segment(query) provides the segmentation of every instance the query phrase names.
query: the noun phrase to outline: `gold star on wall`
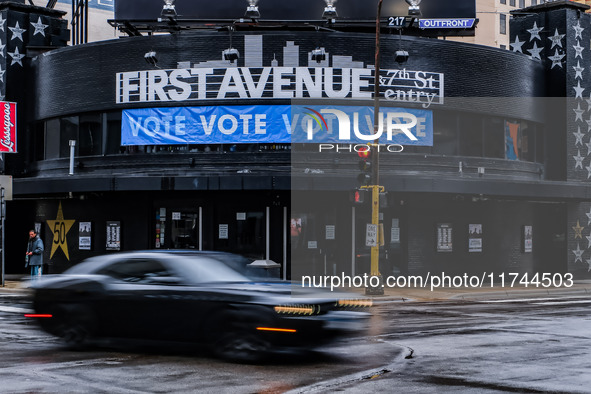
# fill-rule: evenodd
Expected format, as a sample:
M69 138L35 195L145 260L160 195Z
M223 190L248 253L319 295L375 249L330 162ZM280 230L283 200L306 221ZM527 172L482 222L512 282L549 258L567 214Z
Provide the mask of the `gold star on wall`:
M50 258L51 259L58 248L61 248L67 259L69 260L69 255L67 241L67 234L75 222L75 220L65 220L63 216L62 206L60 201L56 219L54 220L48 220L46 221L49 227L53 234L53 239L51 251Z
M581 238L582 240L582 232L584 228L585 227L580 226L579 220L577 220L577 225L572 227L572 228L575 232L574 238Z

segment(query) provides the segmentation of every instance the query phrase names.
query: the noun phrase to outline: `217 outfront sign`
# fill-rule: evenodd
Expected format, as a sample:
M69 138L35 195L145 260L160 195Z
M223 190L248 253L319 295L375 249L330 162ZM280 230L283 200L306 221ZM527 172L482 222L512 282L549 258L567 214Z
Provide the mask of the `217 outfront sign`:
M0 102L2 110L3 121L2 122L2 132L0 136L0 153L16 153L17 149L16 116L16 103L8 102Z

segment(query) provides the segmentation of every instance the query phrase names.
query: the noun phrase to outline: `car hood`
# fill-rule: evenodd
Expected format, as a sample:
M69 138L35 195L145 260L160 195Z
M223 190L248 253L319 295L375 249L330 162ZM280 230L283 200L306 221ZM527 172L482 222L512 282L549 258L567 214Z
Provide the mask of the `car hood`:
M324 302L342 299L358 299L366 297L359 294L345 291L332 291L327 288L318 288L302 287L301 283L286 281L254 281L250 282L214 284L213 286L226 289L232 291L246 292L255 295L268 296L272 295L287 301L296 302Z

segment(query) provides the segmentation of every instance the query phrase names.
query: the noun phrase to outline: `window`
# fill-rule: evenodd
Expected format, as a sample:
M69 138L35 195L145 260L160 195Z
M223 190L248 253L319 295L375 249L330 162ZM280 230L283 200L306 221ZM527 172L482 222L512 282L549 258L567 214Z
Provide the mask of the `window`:
M507 31L506 26L507 25L506 20L506 15L504 14L500 14L500 34L506 35Z
M450 113L443 111L434 113L434 136L433 153L441 155L458 155L458 130L457 117L455 113Z
M81 156L94 156L102 154L102 130L101 115L97 114L95 115L84 115L80 116L80 120L78 148L78 154Z
M521 151L521 160L529 161L530 162L535 162L535 158L536 150L535 152L536 138L536 132L535 127L533 124L526 122L521 122L521 145L520 143Z
M33 161L39 161L44 160L45 148L45 123L36 123L33 127L33 139L31 147L32 152L31 157Z
M467 156L482 157L483 147L483 136L482 119L480 116L472 115L465 115L460 118L460 145L459 154L462 156Z
M69 140L78 140L78 124L79 120L77 116L71 117L65 117L60 119L60 157L65 158L70 157L70 153Z
M111 113L107 114L106 119L107 123L106 144L106 148L104 154L108 155L117 154L121 153L121 112Z
M506 0L500 0L500 4L506 4Z
M537 125L536 130L536 162L540 163L544 163L544 144L543 127L539 125Z
M150 283L152 278L157 277L172 276L170 272L159 262L151 259L133 259L131 260L123 261L112 264L98 271L97 274L106 275L118 280L134 283Z
M525 0L519 0L519 8L525 8Z
M500 45L500 49L506 50L507 49L506 45L502 44Z
M60 148L60 123L59 119L53 119L46 122L45 127L45 154L44 156L46 160L51 159L59 158Z
M510 0L510 6L515 7L516 5L516 1L514 0Z
M531 3L532 6L537 5L538 1L536 0L532 0Z
M486 118L484 122L484 156L492 158L504 158L505 156L503 120L500 118Z

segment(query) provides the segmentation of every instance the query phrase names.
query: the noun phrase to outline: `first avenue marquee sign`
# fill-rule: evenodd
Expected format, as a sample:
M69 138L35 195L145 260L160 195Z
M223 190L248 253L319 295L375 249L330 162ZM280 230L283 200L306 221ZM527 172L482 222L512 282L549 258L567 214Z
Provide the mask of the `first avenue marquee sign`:
M161 69L116 73L116 104L141 103L196 102L204 100L252 99L293 99L316 98L341 99L373 99L373 68L298 67L253 67L199 68ZM396 70L381 70L380 75L381 92L386 100L401 103L417 104L424 108L428 108L433 104L444 104L444 73L398 69Z

